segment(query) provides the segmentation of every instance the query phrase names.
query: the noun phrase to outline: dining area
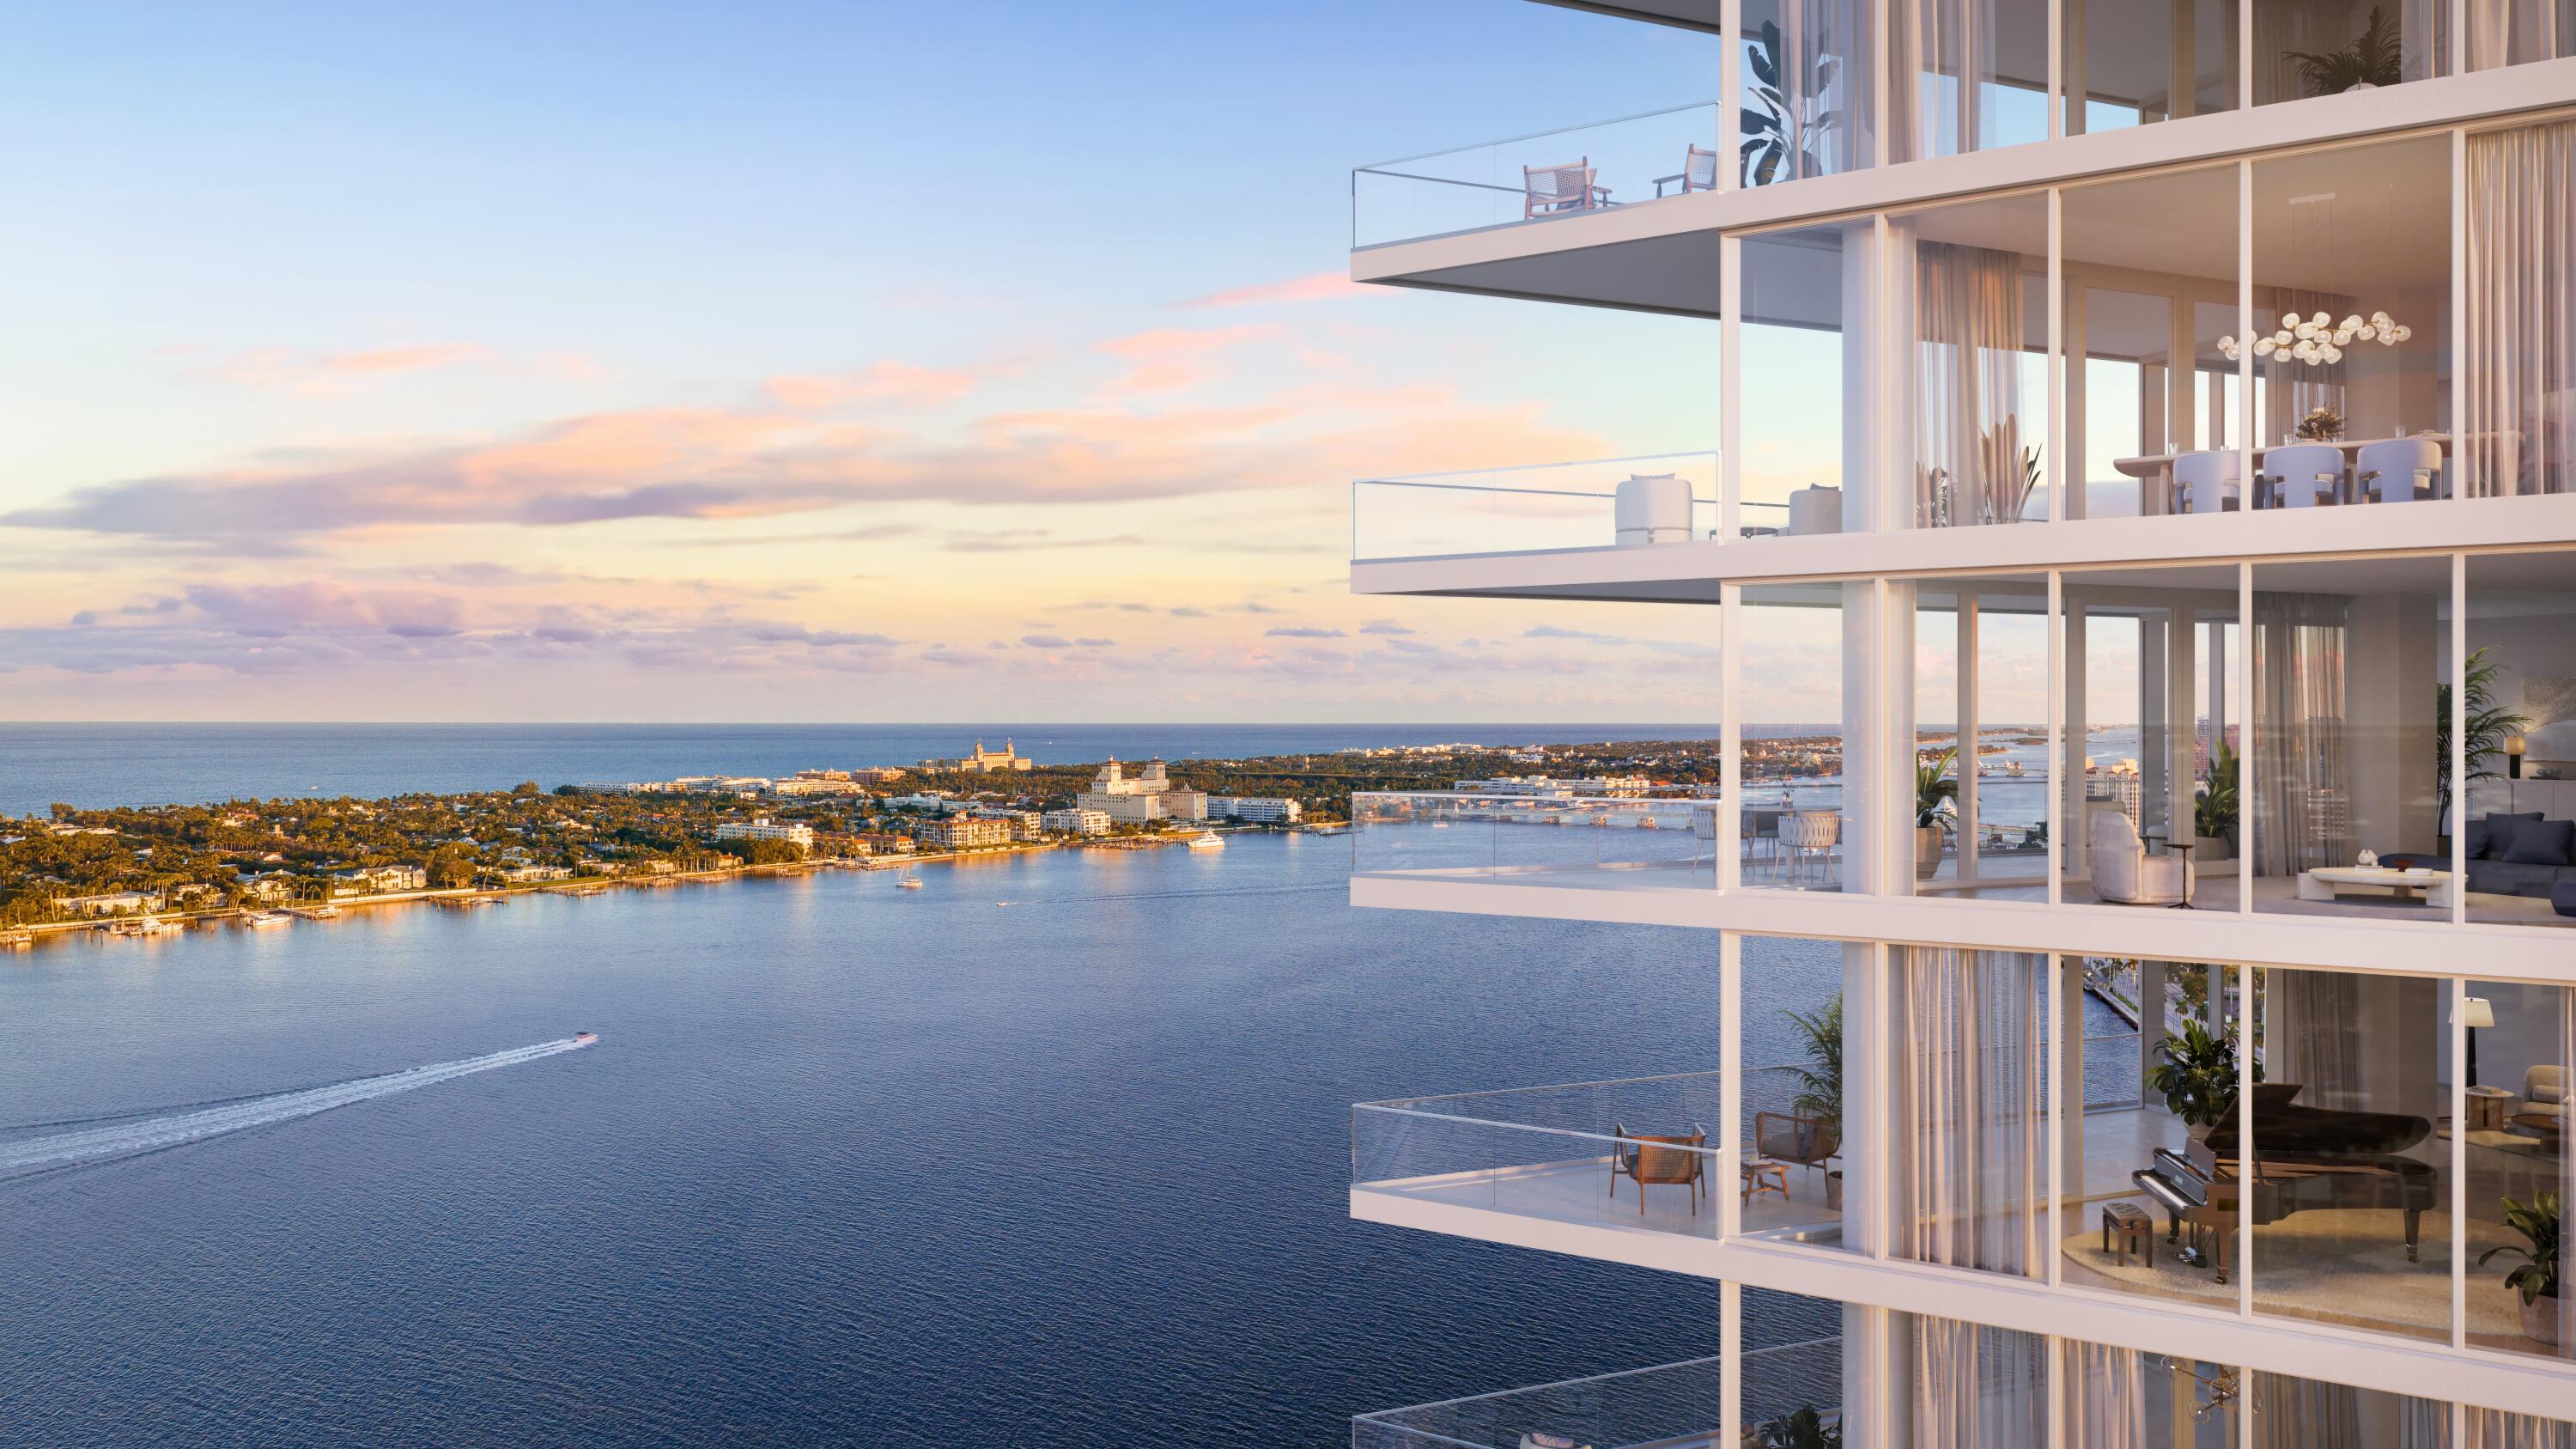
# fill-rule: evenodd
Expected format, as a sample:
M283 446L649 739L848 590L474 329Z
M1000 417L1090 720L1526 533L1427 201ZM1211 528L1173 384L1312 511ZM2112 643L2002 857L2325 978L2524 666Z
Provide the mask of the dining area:
M2411 433L2401 424L2389 436L2363 439L2290 439L2275 447L2252 449L2250 487L2243 454L2230 447L2114 459L2114 466L2127 478L2138 480L2140 516L2155 516L2441 500L2452 497L2451 435L2437 432Z
M1810 799L1802 803L1785 789L1775 798L1757 802L1749 799L1741 813L1740 833L1741 845L1740 880L1744 886L1810 890L1841 891L1840 865L1844 823L1836 801Z

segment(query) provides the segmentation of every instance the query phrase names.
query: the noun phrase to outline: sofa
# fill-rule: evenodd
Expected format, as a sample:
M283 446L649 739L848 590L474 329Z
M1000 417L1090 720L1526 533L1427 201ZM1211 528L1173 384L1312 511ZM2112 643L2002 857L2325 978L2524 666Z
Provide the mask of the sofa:
M2576 916L2576 822L2548 820L2542 812L2507 813L2495 812L2466 823L2461 844L2465 858L2465 885L2470 892L2551 899L2558 914ZM2383 863L2402 868L2411 864L2447 870L2449 859L2436 853L2413 852L2383 858Z

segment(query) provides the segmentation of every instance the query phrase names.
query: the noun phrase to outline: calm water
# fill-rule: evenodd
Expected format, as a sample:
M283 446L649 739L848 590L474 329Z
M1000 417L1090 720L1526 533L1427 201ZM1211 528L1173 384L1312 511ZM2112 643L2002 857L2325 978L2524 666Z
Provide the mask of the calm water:
M1709 933L1351 911L1343 890L1348 841L1265 836L1212 852L1055 854L922 872L921 892L856 874L514 902L473 914L400 907L265 932L212 928L161 941L80 940L0 960L0 1121L13 1126L302 1087L599 1030L601 1045L241 1134L0 1186L10 1249L0 1256L0 1424L29 1444L856 1442L974 1446L1339 1444L1348 1413L1714 1352L1715 1285L1349 1222L1347 1103L1384 1096L1706 1069L1718 1060L1716 938ZM1800 1003L1834 989L1834 948L1758 942L1748 977ZM1828 1314L1768 1304L1753 1316L1758 1341L1831 1331ZM1748 1011L1748 1060L1787 1057L1774 1009Z
M304 795L379 797L404 792L505 788L531 778L546 787L582 781L656 779L709 772L772 776L807 768L916 764L920 759L961 755L979 736L995 749L1012 737L1021 753L1045 763L1090 762L1110 757L1222 758L1330 752L1353 747L1462 742L1494 745L1717 737L1717 725L1012 725L393 725L0 723L0 814L22 814L61 801L87 806L161 804Z

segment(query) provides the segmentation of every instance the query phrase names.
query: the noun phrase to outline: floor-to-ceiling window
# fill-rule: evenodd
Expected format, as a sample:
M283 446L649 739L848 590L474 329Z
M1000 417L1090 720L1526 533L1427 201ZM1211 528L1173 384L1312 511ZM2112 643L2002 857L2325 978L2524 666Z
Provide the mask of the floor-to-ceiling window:
M2463 1173L2457 1197L2467 1227L2466 1335L2471 1345L2559 1359L2576 1356L2576 1298L2557 1291L2556 1265L2568 1256L2563 1205L2576 1199L2576 1176L2571 1176L2569 1145L2569 1072L2576 1063L2576 995L2560 985L2473 981L2466 983L2463 1003Z
M1741 185L1752 187L1861 169L1874 164L1877 143L1873 0L1748 0L1742 7L1743 36L1736 48L1742 69L1741 145L1736 163Z
M1740 881L1745 887L1840 891L1848 871L1865 858L1858 832L1869 822L1855 810L1867 772L1857 769L1869 738L1866 690L1845 677L1872 656L1867 641L1875 583L1826 583L1748 586L1738 622L1742 800L1740 815ZM1847 642L1847 631L1862 631L1864 638Z
M1891 381L1900 416L1891 438L1903 450L1907 526L1933 528L2020 523L2050 516L2044 452L2047 439L2047 196L2035 193L1898 214L1890 219L1891 320L1900 340Z
M1893 1258L2044 1280L2055 1230L2049 1204L2048 979L2051 956L1911 945L1890 950L1887 983L1887 1211L1889 1253Z
M2576 55L2576 0L2470 0L2467 18L2467 65L2473 71Z
M2466 561L2465 664L2458 672L2463 696L2458 712L2467 727L2459 743L2466 784L2454 788L2448 740L2436 764L2446 834L2460 832L2458 845L2468 921L2576 928L2576 780L2576 552L2549 550L2471 555ZM2455 862L2443 857L2425 863L2447 872Z
M1739 361L1727 383L1739 392L1740 425L1736 459L1740 533L1751 535L1834 533L1867 525L1845 515L1846 502L1865 496L1857 484L1870 456L1868 386L1872 222L1861 222L1752 234L1741 240L1742 296Z
M2440 76L2448 71L2447 5L2444 0L2245 0L2252 8L2252 98L2257 105L2387 87Z
M2576 252L2569 247L2568 218L2576 212L2576 120L2475 132L2466 138L2465 314L2462 327L2461 496L2487 497L2576 491L2576 308L2568 301L2576 280Z
M1895 121L1891 141L1897 161L1945 156L2043 140L2048 135L2048 0L1891 0L1887 8L1889 97L1886 111Z
M2238 85L2238 30L2233 6L2220 0L2062 0L2062 68L2066 134L2086 134L2236 109Z
M1913 891L1966 898L2045 898L2050 764L2047 746L2048 592L2044 575L1982 575L1964 578L1915 580L1896 587L1911 592L1914 666L1910 702L1911 732L1899 729L1900 783L1911 787L1889 802L1896 829L1910 832Z

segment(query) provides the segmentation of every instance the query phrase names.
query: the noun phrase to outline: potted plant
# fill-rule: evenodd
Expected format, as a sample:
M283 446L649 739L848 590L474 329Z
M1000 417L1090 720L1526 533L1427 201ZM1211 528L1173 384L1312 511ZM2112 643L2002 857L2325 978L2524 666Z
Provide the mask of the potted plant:
M1750 1432L1745 1441L1751 1449L1839 1449L1844 1442L1841 1424L1837 1421L1829 1424L1815 1406L1807 1405L1785 1417L1769 1421Z
M2322 54L2294 51L2283 53L2296 64L2310 96L2327 96L2351 90L2397 85L2402 81L2402 48L2400 36L2391 26L2382 6L2372 7L2362 34L2346 49Z
M1814 1013L1785 1012L1803 1042L1808 1065L1790 1068L1800 1087L1790 1104L1794 1113L1822 1124L1839 1141L1843 1108L1843 999L1839 992ZM1827 1169L1827 1206L1836 1210L1841 1207L1841 1170Z
M2489 649L2481 648L2469 654L2463 671L2466 779L2471 782L2498 777L2488 762L2500 754L2505 738L2528 730L2530 718L2497 705L2493 688L2501 666L2489 658ZM2438 813L2443 835L2442 849L2447 855L2449 834L2453 832L2454 785L2451 776L2451 685L2446 681L2437 685L2434 721Z
M1916 862L1918 879L1929 879L1938 869L1944 842L1956 825L1955 804L1960 786L1953 769L1960 751L1954 745L1926 759L1917 759L1917 825Z
M1747 187L1820 174L1823 165L1813 149L1813 138L1839 124L1840 113L1823 108L1821 100L1833 81L1840 64L1835 56L1818 55L1810 73L1802 77L1797 115L1793 116L1780 84L1784 69L1781 30L1776 22L1765 20L1746 56L1756 82L1748 96L1760 106L1746 105L1739 111L1743 137L1740 150L1741 184ZM1785 175L1782 167L1794 158Z
M2560 1301L2559 1260L2561 1237L2561 1198L2558 1192L2543 1192L2527 1205L2507 1196L2501 1200L2509 1225L2525 1238L2527 1245L2505 1245L2487 1250L2478 1260L2481 1266L2500 1254L2509 1254L2526 1260L2504 1277L2505 1286L2517 1290L2521 1299L2521 1321L2525 1335L2553 1347L2560 1343L2559 1323Z
M2194 1139L2205 1138L2211 1128L2229 1119L2235 1111L2238 1073L2235 1032L2213 1035L2200 1019L2186 1020L2181 1033L2167 1033L2157 1049L2163 1061L2147 1073L2146 1086L2163 1095L2167 1109L2184 1123ZM2254 1069L2254 1081L2263 1080L2259 1061Z
M2239 764L2237 752L2222 739L2213 745L2209 780L2196 799L2194 832L2197 857L2205 862L2233 859L2240 817Z

